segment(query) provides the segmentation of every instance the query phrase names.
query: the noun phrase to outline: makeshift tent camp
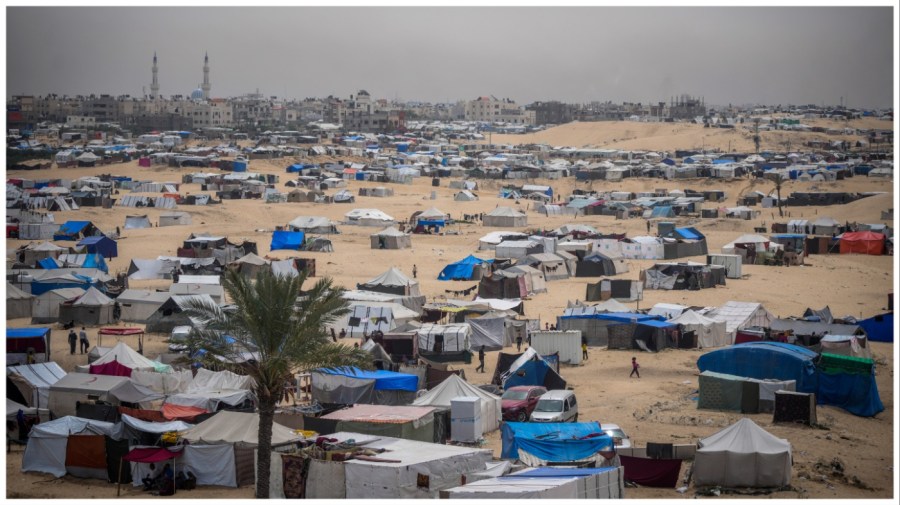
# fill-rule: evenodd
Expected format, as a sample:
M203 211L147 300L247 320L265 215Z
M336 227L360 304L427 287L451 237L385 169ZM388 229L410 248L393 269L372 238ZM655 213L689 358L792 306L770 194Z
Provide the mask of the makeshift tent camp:
M527 226L527 215L510 207L499 206L490 212L484 215L483 220L483 225L493 227L522 227Z
M6 334L7 343L6 348L7 364L25 364L27 361L27 355L29 348L34 350L35 358L37 362L44 362L49 361L50 353L50 347L51 329L47 327L33 328L13 328L7 327Z
M21 290L7 281L6 284L6 319L29 318L32 316L32 302L36 297Z
M49 408L52 414L56 417L75 415L76 407L76 402L83 402L93 399L108 401L114 404L118 404L118 400L110 393L116 387L129 381L127 377L85 374L73 372L68 374L49 387Z
M172 366L152 361L138 353L128 346L123 342L119 342L111 349L95 361L90 364L90 374L130 377L133 371L138 370L152 370L158 372L168 372L172 371Z
M542 467L540 468L528 469L502 476L474 481L470 479L465 485L452 488L445 491L450 499L590 499L616 499L624 496L624 486L622 478L623 468L572 468Z
M68 416L36 425L32 428L22 461L22 472L32 471L48 473L58 478L70 473L77 476L107 479L109 476L107 460L107 447L106 436L115 441L124 439L123 425Z
M506 324L508 318L505 314L493 312L476 317L469 317L464 321L470 326L470 344L472 349L480 349L483 345L485 350L494 351L512 345L512 339Z
M734 342L735 337L738 330L750 327L755 327L768 328L775 317L760 303L729 301L724 304L701 315L717 321L724 321L726 324L726 337L729 344Z
M300 231L309 234L334 234L339 233L335 223L326 217L314 216L299 216L288 223L288 229L292 231Z
M302 248L304 241L304 233L297 231L283 231L275 230L273 233L270 245L270 250L298 250Z
M46 362L29 365L7 366L7 397L33 408L47 409L49 405L49 391L51 386L67 375L55 362Z
M251 390L253 383L251 377L239 375L229 371L213 372L202 367L188 384L184 388L184 392L169 395L164 401L168 404L200 408L210 412L216 412L223 403L232 407L252 406L254 396Z
M495 257L498 259L523 259L532 254L542 253L544 250L544 245L538 241L529 239L527 240L506 240L496 245L495 250Z
M692 332L696 335L696 348L702 348L723 347L729 345L726 335L727 324L723 321L718 321L704 316L694 311L689 309L677 317L668 320L668 322L680 325L683 333Z
M709 437L703 439L698 442L693 469L694 486L751 487L765 487L776 488L790 484L792 463L791 444L786 440L775 437L761 428L748 418L742 418L738 422Z
M501 429L502 445L501 458L521 461L528 466L545 466L549 463L563 463L572 464L576 463L599 462L603 458L598 453L602 450L614 447L614 440L603 432L599 422L585 423L531 423L505 422Z
M133 229L152 228L152 225L147 215L127 215L125 219L124 229Z
M466 324L457 324L441 325L428 323L423 325L417 330L419 355L433 361L444 362L455 362L462 361L468 363L471 359L470 326Z
M503 389L508 389L515 386L532 385L543 386L549 390L566 389L566 381L558 374L559 358L555 355L555 366L539 354L530 346L526 351L519 356L511 363L506 371L501 371L499 375Z
M470 255L457 262L448 265L442 270L438 276L438 280L480 280L485 270L490 268L490 264L495 260L489 259L482 259Z
M415 399L412 404L418 406L426 406L450 408L452 399L460 397L478 397L480 401L480 412L483 432L486 433L499 428L502 417L501 407L502 401L500 397L492 394L470 384L457 375L451 375L431 390Z
M63 321L73 321L77 324L84 325L98 325L109 324L115 320L113 316L114 301L92 286L75 299L63 302L59 305L59 319Z
M391 461L369 461L361 459L352 459L330 469L323 475L330 475L324 481L343 482L346 489L338 496L349 499L399 498L436 499L441 491L459 485L464 475L482 471L492 458L491 450L420 442L389 437L377 437L351 432L338 432L328 436L341 442L352 439L363 446L377 451L385 449ZM334 489L322 490L333 486L324 486L323 479L312 479L308 480L307 498L332 498L336 496ZM313 461L310 473L321 471L324 462ZM330 494L320 494L327 490Z
M126 289L114 300L120 304L121 311L120 320L126 322L145 323L152 314L165 302L172 296L166 292L160 292L148 290L130 289Z
M158 224L159 227L183 225L188 225L192 223L191 214L184 212L173 212L169 213L164 213L159 215Z
M528 238L528 234L514 231L495 231L487 234L479 239L479 250L485 250L496 249L497 245L505 241L514 240L524 240Z
M411 247L411 239L409 234L400 231L395 227L392 226L370 236L371 246L372 249L402 249Z
M117 243L113 240L105 236L93 236L84 238L76 244L76 248L85 248L88 253L99 254L108 259L117 257Z
M576 264L575 277L589 277L612 276L627 272L629 271L628 264L623 258L613 256L599 252L593 252L585 257Z
M408 277L395 267L392 267L380 275L362 284L357 284L357 289L371 291L409 296L420 296L418 281Z
M29 266L38 264L38 262L46 258L57 258L61 255L69 252L68 248L58 246L50 242L45 241L37 244L31 243L17 251L18 260L22 263Z
M813 393L817 391L817 376L814 361L818 354L801 346L766 341L760 341L733 345L704 354L696 361L701 373L708 370L720 373L760 379L796 380L797 391Z
M323 368L313 371L311 375L312 398L322 403L336 403L347 404L364 403L382 405L408 405L415 397L418 385L418 379L416 375L380 370L366 371L353 367L343 367L339 368Z
M422 406L378 405L359 404L324 415L316 419L326 424L334 424L334 429L324 430L317 426L315 431L324 431L329 432L350 430L368 435L385 436L424 442L433 442L435 438L435 424L434 408Z
M868 231L860 232L845 232L840 237L840 254L855 254L882 255L885 251L885 234Z
M415 216L416 222L415 227L418 232L421 229L433 229L437 232L446 225L449 219L448 215L444 212L434 207L422 211Z

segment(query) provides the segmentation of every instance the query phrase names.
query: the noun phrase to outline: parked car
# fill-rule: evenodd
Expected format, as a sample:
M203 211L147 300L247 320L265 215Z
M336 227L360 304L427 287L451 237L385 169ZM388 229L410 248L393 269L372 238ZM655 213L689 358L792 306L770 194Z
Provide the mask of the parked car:
M578 410L577 401L574 392L566 390L551 390L541 396L538 401L531 415L531 421L536 422L577 422L578 418Z
M503 393L501 397L502 401L502 416L503 420L523 422L528 420L537 403L540 396L548 391L542 386L532 386L516 386L512 387Z
M614 439L615 449L632 448L632 443L630 439L620 427L617 424L601 423L601 430Z

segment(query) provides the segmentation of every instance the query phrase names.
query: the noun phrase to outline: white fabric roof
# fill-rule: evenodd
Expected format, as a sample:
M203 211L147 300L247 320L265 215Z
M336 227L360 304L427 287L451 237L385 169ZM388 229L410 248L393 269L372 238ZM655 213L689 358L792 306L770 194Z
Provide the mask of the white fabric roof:
M344 215L350 220L363 219L369 219L389 221L393 221L394 218L377 209L354 209Z
M500 397L492 394L470 384L463 379L456 375L452 375L423 395L415 399L412 404L418 406L431 406L450 407L453 399L458 397L475 396L480 398L481 408L481 415L484 420L483 425L486 431L492 431L499 428L499 424L502 417L501 409L502 401Z
M122 414L121 419L126 425L143 432L160 434L172 431L183 431L192 428L194 425L186 423L182 421L156 422L150 422L141 420L130 416L126 414Z
M404 236L408 236L409 234L402 232L394 226L390 226L372 235L379 236L397 236L395 237Z
M746 326L759 325L767 328L774 316L759 303L751 302L745 302L729 301L721 306L708 311L705 315L708 317L718 321L724 321L726 324L726 330L732 337L737 330Z
M791 445L787 440L778 438L767 432L748 418L742 418L734 424L709 437L699 440L693 469L695 485L720 485L730 487L775 487L789 484L791 475Z
M417 285L418 281L408 277L395 267L392 267L380 275L366 282L365 285L403 286L410 286Z
M291 227L302 229L323 227L327 227L335 225L335 223L326 217L316 216L299 216L287 224Z
M434 207L425 210L420 213L417 217L426 219L431 218L445 219L448 215L446 213Z
M183 437L193 443L201 442L206 444L225 443L240 443L254 446L258 444L259 414L228 411L222 411L183 433ZM274 422L272 429L272 445L280 445L303 439L301 435L295 434L291 429Z
M97 360L92 363L92 365L100 365L116 361L122 365L132 369L144 369L155 370L159 368L166 368L171 370L171 366L152 361L131 348L123 342L118 342L115 346Z
M482 242L486 244L497 244L501 243L502 237L507 236L518 236L526 239L528 235L524 233L513 231L495 231L487 234L480 238L478 242Z
M108 297L94 287L92 285L87 291L72 304L75 306L94 306L111 305L114 303L112 299Z
M8 281L6 283L6 299L29 299L34 298L34 295L25 292L18 288Z
M489 216L520 217L526 216L525 214L514 209L510 207L503 206L499 206L490 212L484 215Z

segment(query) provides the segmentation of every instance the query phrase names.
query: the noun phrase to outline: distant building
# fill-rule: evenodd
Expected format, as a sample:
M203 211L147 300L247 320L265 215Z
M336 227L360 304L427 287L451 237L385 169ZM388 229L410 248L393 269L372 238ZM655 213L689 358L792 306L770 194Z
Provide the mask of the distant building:
M564 103L557 101L550 101L548 102L535 102L526 107L527 110L535 112L535 124L541 125L550 124L562 124L570 122L574 120L574 105Z
M676 119L692 119L699 116L705 116L707 111L703 98L697 98L684 94L677 97L672 97L669 108L669 117Z
M466 121L499 122L522 125L531 125L535 124L535 112L527 110L517 105L514 101L507 99L501 100L491 96L483 96L465 103L465 112L464 118Z

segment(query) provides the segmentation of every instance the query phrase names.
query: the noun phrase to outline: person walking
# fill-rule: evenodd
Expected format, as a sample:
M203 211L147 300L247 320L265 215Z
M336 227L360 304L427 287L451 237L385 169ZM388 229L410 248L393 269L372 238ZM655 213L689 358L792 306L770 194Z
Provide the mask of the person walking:
M479 367L477 367L475 371L477 372L480 370L483 374L485 367L485 347L486 346L482 345L479 350L478 354L479 364L480 362Z
M588 357L588 350L586 342L583 341L581 345L583 357L583 360L587 361Z
M68 336L68 340L70 347L70 354L73 355L75 354L76 346L77 340L78 342L78 337L74 329L70 329Z
M414 264L412 269L413 277L416 278L417 276L417 266Z
M516 337L516 339L517 351L521 352L521 348L523 340L521 336L522 335Z
M647 232L648 236L650 234L651 224L649 220L647 220L646 224Z
M81 354L85 354L89 348L89 342L88 337L85 330L85 327L82 327L79 333L79 345Z
M636 357L632 357L632 371L630 375L629 376L630 378L636 374L638 378L640 378L639 367L639 365L636 360Z

